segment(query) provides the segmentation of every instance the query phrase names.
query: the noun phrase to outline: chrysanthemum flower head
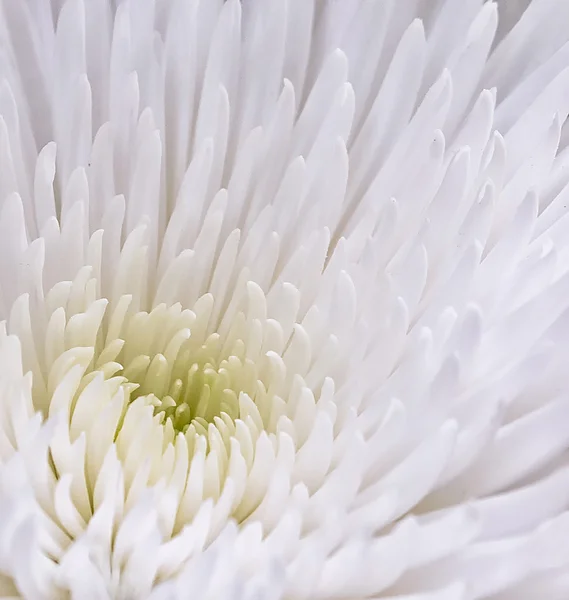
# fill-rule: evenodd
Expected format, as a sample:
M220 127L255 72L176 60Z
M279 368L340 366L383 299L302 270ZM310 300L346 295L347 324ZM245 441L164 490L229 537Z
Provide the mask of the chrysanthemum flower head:
M569 597L569 369L569 265L568 220L569 4L558 0L533 0L526 9L479 0L2 0L0 18L0 597L36 600L235 599L562 600Z

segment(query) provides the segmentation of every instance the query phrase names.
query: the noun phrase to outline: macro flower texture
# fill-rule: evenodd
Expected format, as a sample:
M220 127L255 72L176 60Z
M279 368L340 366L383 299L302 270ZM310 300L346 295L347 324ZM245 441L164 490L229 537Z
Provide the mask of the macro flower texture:
M41 600L568 600L569 592L569 2L561 0L45 0L0 0L0 599Z

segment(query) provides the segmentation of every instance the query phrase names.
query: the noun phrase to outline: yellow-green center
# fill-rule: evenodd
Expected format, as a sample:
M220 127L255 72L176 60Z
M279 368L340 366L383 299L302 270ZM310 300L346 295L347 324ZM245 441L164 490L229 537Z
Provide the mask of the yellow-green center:
M197 429L207 429L207 424L213 422L215 417L225 413L232 419L239 418L239 397L241 379L246 366L239 357L232 356L217 363L213 358L197 360L188 350L179 355L172 366L161 352L152 358L145 355L137 357L124 371L129 381L139 386L131 393L131 400L148 395L150 403L155 407L155 414L163 414L165 419L170 419L175 430L184 433L192 422Z

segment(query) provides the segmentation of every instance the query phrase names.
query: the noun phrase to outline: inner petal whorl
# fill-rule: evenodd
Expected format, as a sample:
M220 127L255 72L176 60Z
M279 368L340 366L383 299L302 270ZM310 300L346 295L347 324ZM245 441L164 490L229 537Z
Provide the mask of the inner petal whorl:
M224 338L217 332L208 332L209 314L181 308L179 304L168 307L162 303L148 312L141 311L126 319L117 338L109 339L117 329L115 315L111 316L105 347L101 352L108 361L122 366L114 375L122 376L129 387L129 404L140 398L154 407L154 413L163 424L169 421L175 432L186 433L191 425L193 433L206 434L209 425L223 415L234 421L244 417L245 407L258 400L259 424L263 429L267 424L263 416L270 418L270 408L267 404L267 387L263 381L263 368L247 355L247 336L230 330ZM114 357L109 351L111 346L120 351Z
M178 320L177 307L168 310L163 304L148 313L139 313L133 318L123 350L123 375L138 386L130 395L133 400L141 396L147 396L155 408L155 412L170 420L175 430L185 433L194 420L196 428L202 430L223 412L235 420L239 415L239 396L242 391L254 396L255 369L251 362L245 362L239 347L232 349L226 357L222 355L223 348L219 334L213 332L205 340L193 339L190 321L196 317L191 311L182 311Z
M46 313L40 314L25 296L17 301L7 331L21 340L21 373L30 373L30 413L38 411L46 422L58 423L48 447L50 468L36 482L47 502L41 507L61 532L61 543L52 555L58 560L72 541L79 538L99 511L105 511L103 490L116 485L118 515L126 514L149 494L156 496L156 516L164 542L179 535L199 517L208 520L204 525L205 545L211 544L227 524L259 523L266 537L278 523L284 506L296 512L310 500L311 509L303 508L302 527L311 530L323 515L319 507L333 492L332 486L317 494L331 469L349 470L356 454L348 452L346 461L334 458L335 425L340 417L333 399L343 371L336 368L345 352L327 325L328 301L302 311L300 290L294 284L278 282L263 286L243 277L233 286L231 303L225 304L221 294L203 293L190 303L185 299L153 304L132 285L120 294L104 296L91 268L86 268L73 280L58 284L46 294ZM57 492L71 478L70 501L76 505L81 517L70 523ZM351 428L339 443L360 448ZM34 345L26 345L25 327L34 331ZM355 490L338 499L343 504L348 503Z

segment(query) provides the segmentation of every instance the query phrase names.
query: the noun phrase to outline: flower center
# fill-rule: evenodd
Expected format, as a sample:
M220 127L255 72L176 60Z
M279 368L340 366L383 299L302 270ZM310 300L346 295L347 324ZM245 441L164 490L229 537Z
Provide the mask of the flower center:
M317 313L298 322L299 297L289 285L282 285L269 300L257 283L245 282L233 295L234 303L216 305L210 293L191 302L191 311L180 304L161 304L145 312L143 300L124 294L113 300L95 297L96 284L87 269L73 283L59 283L46 295L47 317L32 323L44 337L42 345L27 346L24 328L32 322L26 295L17 300L10 328L16 340L24 340L21 347L22 367L19 377L29 371L29 411L53 419L55 430L49 445L50 471L45 475L54 487L73 478L73 501L79 510L71 523L65 506L46 505L44 509L71 539L80 535L104 502L106 485L118 489L126 511L132 510L147 489L163 498L156 514L163 539L183 534L202 512L215 507L202 544L209 545L231 518L239 524L250 520L263 522L264 531L270 532L280 517L273 495L281 493L283 480L289 486L302 484L298 501L317 489L332 463L331 452L322 453L315 470L309 465L317 445L330 448L337 411L332 401L336 384L327 374L337 359L337 343L333 334L320 336L316 350L323 344L322 359L312 361L312 348L307 330L319 333Z
M176 356L170 359L162 352L151 357L146 354L140 354L125 367L124 375L129 381L140 386L131 393L132 401L145 395L154 407L154 414L163 416L164 420L170 420L175 431L185 433L192 422L199 433L205 433L207 426L224 413L233 420L239 417L239 394L242 390L243 382L243 371L247 367L238 356L231 356L226 359L219 360L213 355L220 338L216 335L212 335L196 354L189 349L180 348Z
M169 307L161 305L148 312L138 312L131 316L126 325L121 327L121 336L108 340L102 352L113 363L123 367L116 374L124 378L124 385L129 386L130 404L141 398L145 404L151 406L162 424L170 423L175 432L186 433L191 425L196 434L206 434L209 424L224 415L233 421L240 417L240 398L243 393L253 400L259 385L256 363L246 357L244 343L240 338L231 344L231 338L223 340L218 333L206 333L208 318L193 311L181 309L180 304ZM108 350L113 345L119 352L114 356ZM111 319L109 335L115 330Z

